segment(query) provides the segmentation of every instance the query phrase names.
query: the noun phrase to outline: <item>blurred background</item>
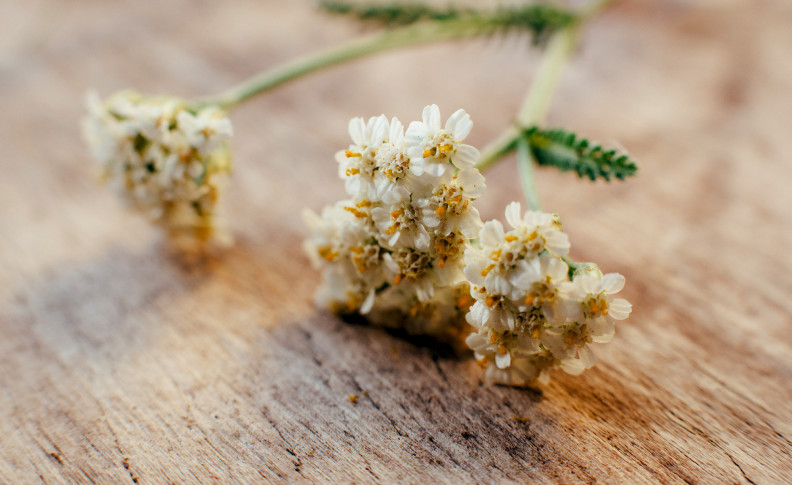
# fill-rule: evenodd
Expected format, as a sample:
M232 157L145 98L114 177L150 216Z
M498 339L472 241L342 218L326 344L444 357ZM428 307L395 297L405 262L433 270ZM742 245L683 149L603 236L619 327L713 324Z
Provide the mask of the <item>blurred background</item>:
M419 119L423 105L438 103L445 117L461 106L476 123L469 142L480 149L512 121L540 57L526 37L514 35L401 50L331 68L264 95L233 111L235 170L223 209L237 245L199 265L185 265L167 249L158 230L124 207L98 182L79 130L85 91L95 88L103 97L121 89L189 97L216 93L265 68L367 32L351 20L322 15L310 1L240 0L229 2L174 0L169 2L0 0L0 394L0 402L24 407L0 422L0 434L19 450L32 446L34 422L58 435L74 436L73 449L88 449L77 436L90 435L94 419L122 419L130 409L148 404L126 394L158 393L160 410L176 435L187 432L177 415L223 409L233 396L250 392L250 406L271 405L270 393L301 380L309 358L289 350L292 337L270 338L279 324L318 318L310 300L318 278L299 249L305 233L299 214L345 197L333 155L348 144L347 123L351 117L384 114L406 120ZM560 376L544 393L595 395L604 387L632 396L630 389L649 389L711 416L717 423L727 408L705 409L699 399L703 391L681 377L705 371L788 417L792 378L790 316L792 225L792 123L792 4L787 0L670 1L624 0L584 28L581 47L564 74L546 124L566 127L592 139L626 148L639 163L638 176L625 182L594 183L545 168L536 173L543 208L560 214L571 240L573 259L595 262L628 278L624 294L636 309L611 345L596 348L599 365L582 379ZM507 202L523 197L513 160L506 160L487 173L488 189L480 204L483 219L500 218ZM340 343L331 331L320 337L355 349L334 357L355 370L389 353L385 334L347 332ZM608 424L624 436L640 436L642 427L665 422L651 417L647 421ZM239 376L234 392L201 395L199 384L214 386L228 375ZM286 354L297 360L293 371L263 377L261 371ZM702 425L710 441L726 446L741 433ZM464 363L448 364L464 377L458 392L477 386L477 374ZM381 392L409 389L414 382L395 373ZM748 471L762 470L762 452L742 463ZM76 394L97 396L98 405L63 400ZM352 392L342 387L323 391L342 401ZM790 423L775 415L762 417L783 430ZM707 465L668 455L690 469ZM140 433L132 426L121 438L133 442ZM319 412L310 402L297 400L309 415ZM64 407L71 409L70 422L58 417ZM33 476L23 463L16 478ZM602 431L591 427L576 432L596 436Z

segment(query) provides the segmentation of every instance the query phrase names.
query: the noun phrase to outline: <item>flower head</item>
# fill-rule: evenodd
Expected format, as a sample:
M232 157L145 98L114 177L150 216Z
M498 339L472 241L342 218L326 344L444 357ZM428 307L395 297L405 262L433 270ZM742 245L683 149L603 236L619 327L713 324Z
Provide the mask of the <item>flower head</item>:
M474 351L481 366L486 369L485 379L489 382L511 385L526 385L535 380L546 380L550 370L557 367L571 374L578 374L595 364L589 342L607 342L613 336L614 320L625 319L631 310L628 301L610 296L623 288L624 278L617 274L604 275L593 265L573 265L574 272L563 258L569 251L568 237L562 233L558 216L532 211L521 214L519 203L511 203L506 210L506 218L512 229L506 232L499 221L487 221L481 230L479 237L480 247L465 252L465 274L471 285L471 295L475 300L466 318L476 331L468 337L467 343Z
M414 174L420 176L426 173L435 177L440 177L456 168L461 170L472 168L479 157L479 151L472 146L461 143L471 131L473 125L469 115L463 110L458 110L446 121L445 126L441 128L441 117L439 108L435 105L424 107L422 121L411 122L405 134L407 151L411 161L411 169Z
M463 274L464 254L481 225L480 217L472 202L484 192L484 178L472 165L478 152L467 150L457 143L467 135L472 124L461 109L448 121L443 143L454 148L436 157L448 166L440 170L416 170L414 165L427 162L423 156L412 157L404 126L399 120L378 116L365 121L361 117L351 120L349 130L352 142L348 149L338 153L339 174L351 199L325 209L321 216L308 216L313 234L305 246L309 254L325 275L317 297L318 303L337 311L358 311L374 321L381 321L384 315L413 333L440 333L451 328L459 329L470 303L459 297L460 289L467 295L469 290ZM424 121L434 124L431 118L438 108L430 106L424 110ZM470 163L451 164L458 155Z
M83 123L83 132L92 154L99 164L102 176L115 190L126 204L139 211L174 235L188 235L204 241L216 234L216 208L220 193L231 168L231 160L228 140L232 133L231 124L225 114L213 107L191 109L184 101L174 98L147 97L133 92L119 92L103 101L92 91L87 97L88 115Z
M376 189L374 183L374 178L377 167L377 153L389 133L389 125L386 117L383 115L370 118L367 123L360 117L351 119L348 128L349 134L353 142L347 149L336 154L336 159L339 163L339 176L345 180L345 187L348 193L357 199L373 199L376 195Z

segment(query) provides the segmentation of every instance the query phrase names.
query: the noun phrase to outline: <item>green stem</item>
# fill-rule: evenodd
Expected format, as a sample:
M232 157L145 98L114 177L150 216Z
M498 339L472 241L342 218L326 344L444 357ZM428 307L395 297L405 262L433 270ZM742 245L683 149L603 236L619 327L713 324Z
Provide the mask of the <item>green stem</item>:
M541 210L538 196L538 192L535 180L533 166L535 162L531 154L528 140L524 137L520 137L517 143L517 161L524 192L526 200L530 208L535 211Z
M484 170L517 148L517 142L521 137L522 129L542 122L548 110L550 102L564 66L574 50L578 36L579 24L575 24L558 33L552 38L539 67L534 81L525 96L523 104L516 117L515 125L510 127L484 149L476 168Z
M506 129L499 137L484 148L476 167L483 171L516 149L518 150L518 164L527 201L534 210L538 210L539 204L535 180L533 174L533 160L527 140L522 143L522 133L525 128L542 123L548 111L550 103L564 67L574 51L577 43L580 27L584 22L598 13L615 0L594 0L579 10L577 21L554 35L550 42L539 67L534 81L525 96L523 104L516 117L514 125Z
M244 101L294 79L324 68L380 52L397 48L439 41L456 39L480 33L488 28L487 24L466 19L407 26L356 39L347 43L296 59L283 65L264 72L218 95L196 100L196 106L216 105L228 111Z

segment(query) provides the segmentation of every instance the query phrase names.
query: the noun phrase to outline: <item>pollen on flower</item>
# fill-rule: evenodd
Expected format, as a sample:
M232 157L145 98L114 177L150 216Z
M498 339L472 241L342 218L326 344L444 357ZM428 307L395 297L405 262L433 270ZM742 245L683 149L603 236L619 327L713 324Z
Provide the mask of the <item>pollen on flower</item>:
M358 152L354 152L348 149L344 151L344 153L347 158L360 157L362 156L362 154Z
M326 260L326 261L331 262L338 257L339 253L332 250L332 247L328 246L324 246L317 249L320 256Z
M344 207L345 210L351 213L356 217L360 218L364 218L368 217L368 214L359 210L358 208L354 207L346 206L348 207Z

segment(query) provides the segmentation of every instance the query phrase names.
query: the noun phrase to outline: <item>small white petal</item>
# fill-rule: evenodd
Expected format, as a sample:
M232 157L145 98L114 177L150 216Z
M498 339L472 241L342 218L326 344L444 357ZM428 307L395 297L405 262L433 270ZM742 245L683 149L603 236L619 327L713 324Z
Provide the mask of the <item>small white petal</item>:
M522 220L521 207L519 202L513 202L506 206L505 215L507 222L513 227L511 228L516 228L522 224Z
M360 309L360 313L364 315L370 312L374 304L375 296L375 290L372 288L369 292Z
M424 165L424 172L430 174L431 176L438 177L442 176L450 167L450 165L444 162L434 162Z
M480 153L476 148L469 145L459 145L451 158L454 165L461 170L472 168L480 157Z
M460 141L465 139L472 129L473 125L471 118L463 109L459 109L449 117L446 123L445 128L447 132L451 133L455 140Z
M508 351L504 354L500 354L498 351L495 356L495 361L498 368L504 369L510 366L511 362L511 355Z
M418 225L417 229L417 233L415 237L415 245L416 249L423 251L428 250L430 245L430 237L426 229L423 225Z
M437 133L441 128L441 116L440 111L438 106L433 104L425 107L422 114L423 122L431 133Z
M362 146L365 142L365 133L366 129L365 122L362 117L357 117L351 119L349 123L348 129L350 137L356 145Z
M472 325L476 327L482 327L489 321L490 317L490 313L489 309L483 301L477 301L470 309L466 317L466 321Z
M633 306L625 299L619 298L615 298L608 304L609 310L609 316L617 320L623 320L627 318L631 312Z
M545 247L551 252L559 256L565 256L569 253L570 245L567 234L556 230L545 231L543 236L545 240Z
M479 333L471 333L465 340L466 344L474 351L478 352L487 346L488 342L487 338Z
M604 275L600 285L601 290L604 290L607 294L611 294L616 293L622 290L625 284L625 277L618 273L609 273Z
M390 143L398 147L404 140L404 126L398 118L394 117L391 121L390 124L388 140Z
M594 319L590 323L592 341L599 343L605 343L610 341L615 334L615 325L613 319L607 317L601 316Z
M495 248L501 245L504 237L504 230L502 224L497 220L491 220L484 223L479 235L480 242L484 248Z

